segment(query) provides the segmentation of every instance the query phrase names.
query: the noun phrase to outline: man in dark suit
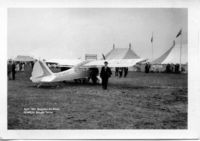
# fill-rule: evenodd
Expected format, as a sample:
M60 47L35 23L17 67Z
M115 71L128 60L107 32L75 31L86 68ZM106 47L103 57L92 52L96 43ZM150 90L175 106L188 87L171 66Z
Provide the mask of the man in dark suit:
M15 62L13 62L12 65L12 80L15 80L15 76L16 70L15 72L16 65L15 67Z
M7 66L8 75L8 79L11 80L12 78L11 79L12 71L12 63L10 59Z
M105 60L104 65L101 70L100 76L102 80L102 87L103 89L107 89L108 80L109 78L112 74L111 69L107 66L108 64L107 60L106 62Z

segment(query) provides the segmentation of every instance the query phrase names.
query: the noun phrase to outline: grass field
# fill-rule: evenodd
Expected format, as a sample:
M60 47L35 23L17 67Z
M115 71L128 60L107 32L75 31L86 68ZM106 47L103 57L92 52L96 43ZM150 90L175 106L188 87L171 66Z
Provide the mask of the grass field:
M8 129L187 129L187 107L188 102L187 85L187 74L176 74L154 73L144 74L146 73L133 72L129 73L127 78L120 78L112 77L109 81L108 90L102 90L101 85L83 84L76 84L72 82L60 83L60 87L58 88L54 85L48 85L37 88L29 81L30 71L27 72L17 72L15 81L8 81ZM38 108L38 110L32 109L29 108ZM26 111L27 109L27 113L23 113Z

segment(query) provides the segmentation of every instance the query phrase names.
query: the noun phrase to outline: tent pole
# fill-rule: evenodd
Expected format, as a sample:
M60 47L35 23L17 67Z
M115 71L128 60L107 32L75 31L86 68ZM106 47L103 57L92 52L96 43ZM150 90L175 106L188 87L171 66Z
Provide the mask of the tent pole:
M153 59L153 41L152 43L152 61Z
M153 42L154 38L152 41L152 61L153 59ZM153 37L153 32L152 34L152 39Z

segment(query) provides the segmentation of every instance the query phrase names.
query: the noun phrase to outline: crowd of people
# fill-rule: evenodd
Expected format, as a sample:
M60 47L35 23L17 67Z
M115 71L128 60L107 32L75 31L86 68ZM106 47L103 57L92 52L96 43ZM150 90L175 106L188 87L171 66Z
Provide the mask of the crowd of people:
M108 81L112 74L112 73L111 69L107 66L108 64L107 60L106 62L105 60L104 65L101 69L100 74L100 76L102 80L102 87L103 89L107 89ZM95 84L96 84L98 80L97 76L99 75L99 71L98 68L90 68L89 71L89 80L91 79L94 85ZM118 78L125 77L126 77L128 73L128 67L118 67L116 68L115 69L115 76L120 77Z
M111 69L106 65L109 63L105 62L105 65L101 68L100 77L103 78L102 81L103 85L106 90L107 86L107 81L109 80L107 80L111 75L112 74ZM93 84L96 84L98 80L97 76L99 75L99 71L98 68L90 68L89 71L89 76L88 81L92 80ZM126 77L128 74L128 67L119 67L115 68L115 76L120 78L122 77ZM106 71L104 70L106 67Z
M172 64L167 64L166 63L165 68L163 72L168 73L180 73L180 65L178 64L174 64L170 63ZM149 73L151 71L152 72L156 72L154 67L153 65L152 67L150 63L146 63L145 66L145 73ZM182 67L181 70L182 71L184 71Z
M118 78L125 77L128 75L128 67L116 67L115 70L115 76L120 77Z
M7 70L8 80L15 80L15 75L17 71L25 71L25 67L26 63L24 62L16 62L12 60L9 60L7 66ZM31 67L32 68L33 68L34 62L29 62L28 66L29 64Z
M15 77L16 71L25 71L25 65L30 65L31 68L33 68L34 62L25 63L23 62L17 62L10 60L9 60L7 65L8 77L9 80L15 80ZM108 62L105 62L103 67L101 69L100 76L102 80L102 87L103 89L107 89L108 81L109 77L111 77L112 73L110 68L106 65L108 65ZM116 67L115 70L115 76L120 78L122 77L126 77L128 74L128 67ZM166 67L165 72L168 73L180 73L180 65L178 64L167 64ZM90 68L89 74L90 72L89 79L91 79L94 85L95 84L96 84L98 80L97 76L99 75L99 71L98 68ZM151 69L151 65L150 63L146 63L145 66L145 73L149 73Z
M167 64L166 67L166 73L180 73L180 65L178 64Z

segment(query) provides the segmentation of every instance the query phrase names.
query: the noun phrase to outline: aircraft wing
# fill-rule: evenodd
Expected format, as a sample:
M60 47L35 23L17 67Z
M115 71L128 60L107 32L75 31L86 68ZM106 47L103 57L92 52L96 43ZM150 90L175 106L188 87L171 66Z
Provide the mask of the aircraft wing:
M50 59L45 61L47 62L45 63L54 63L58 65L58 67L71 67L75 66L83 61L80 59Z
M105 61L109 62L108 63L108 66L111 67L131 67L137 64L138 63L145 61L145 59L113 59L109 60L98 60L92 61L84 65L84 67L89 67L87 68L95 67L99 67L103 66Z

